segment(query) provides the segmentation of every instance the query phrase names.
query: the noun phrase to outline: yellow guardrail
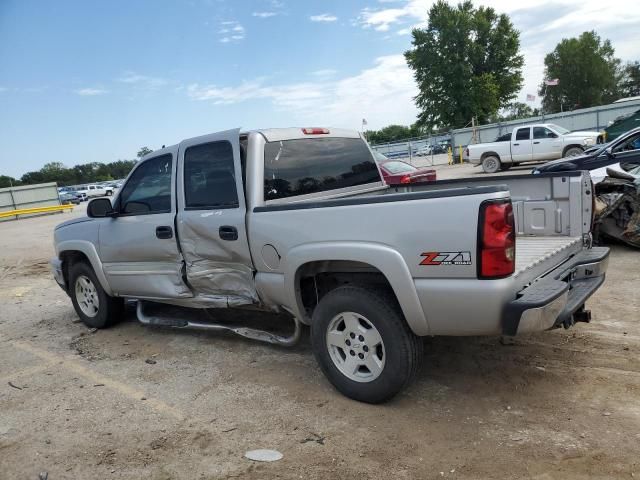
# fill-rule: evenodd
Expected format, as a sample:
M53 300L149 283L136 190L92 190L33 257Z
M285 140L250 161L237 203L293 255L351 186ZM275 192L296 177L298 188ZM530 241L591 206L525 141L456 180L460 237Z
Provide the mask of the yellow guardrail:
M0 218L3 218L21 215L30 214L46 213L59 211L63 211L67 209L72 210L74 207L74 205L54 205L56 206L39 207L20 209L13 210L0 212Z

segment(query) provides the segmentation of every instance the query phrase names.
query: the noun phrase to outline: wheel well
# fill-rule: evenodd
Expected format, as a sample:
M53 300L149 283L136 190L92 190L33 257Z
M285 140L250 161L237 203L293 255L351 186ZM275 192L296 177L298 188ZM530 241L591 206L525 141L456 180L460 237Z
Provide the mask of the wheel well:
M582 150L583 150L582 146L578 144L572 144L565 146L565 148L563 149L562 156L564 157L567 151L572 148L576 147L581 149Z
M363 262L336 260L320 261L306 263L299 268L296 274L297 297L299 302L303 307L303 312L310 319L316 306L325 295L337 287L350 284L369 285L386 288L395 296L390 283L384 274L376 268Z
M77 251L65 251L60 253L60 259L62 262L62 270L65 283L68 291L69 285L69 273L71 265L78 262L85 262L91 265L91 264L88 258L83 252Z
M486 157L490 156L494 156L499 160L500 160L500 156L495 152L486 152L481 155L481 161L485 159Z

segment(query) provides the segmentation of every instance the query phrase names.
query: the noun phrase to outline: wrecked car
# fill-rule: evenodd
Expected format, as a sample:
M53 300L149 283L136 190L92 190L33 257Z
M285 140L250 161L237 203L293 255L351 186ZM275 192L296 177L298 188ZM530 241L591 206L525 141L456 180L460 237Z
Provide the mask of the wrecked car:
M137 317L142 324L233 333L279 345L293 345L301 336L301 324L310 326L313 353L326 377L344 396L371 403L386 401L408 385L423 361L424 335L520 335L590 320L584 303L604 282L610 249L591 246L592 185L587 173L581 171L471 179L390 186L384 182L372 152L361 133L342 129L314 128L284 128L242 132L238 129L193 138L146 155L134 168L114 198L93 199L88 206L87 217L64 222L54 230L55 256L50 262L56 281L68 295L79 317L89 327L104 328L121 320L125 298L137 302ZM199 314L225 308L246 309L255 320L258 310L282 312L292 319L293 333L287 336L242 325L234 326Z

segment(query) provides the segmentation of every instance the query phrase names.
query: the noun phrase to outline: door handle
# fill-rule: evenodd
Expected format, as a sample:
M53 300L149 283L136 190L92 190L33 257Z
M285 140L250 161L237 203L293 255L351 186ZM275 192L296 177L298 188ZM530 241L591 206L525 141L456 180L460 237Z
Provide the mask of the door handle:
M514 143L513 146L519 146L519 143Z
M219 235L222 240L233 241L238 240L238 231L236 227L232 226L224 225L226 226L220 226L219 231Z
M173 238L173 231L171 227L169 226L159 226L157 227L156 228L156 237L159 239L169 239Z
M541 142L538 141L536 141L532 143L536 144L539 144Z

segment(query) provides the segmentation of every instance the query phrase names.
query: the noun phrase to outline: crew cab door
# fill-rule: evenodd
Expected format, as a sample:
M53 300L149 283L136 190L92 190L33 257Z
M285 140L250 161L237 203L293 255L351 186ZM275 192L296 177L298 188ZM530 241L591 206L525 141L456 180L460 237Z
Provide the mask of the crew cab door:
M533 142L532 144L533 160L550 160L557 159L562 157L562 142L558 135L547 127L537 126L533 128Z
M532 150L531 127L522 127L514 130L513 137L511 144L511 153L513 162L523 162L532 160Z
M239 136L239 128L184 141L179 145L178 180L178 215L177 220L178 236L186 267L187 280L197 297L213 307L224 307L257 303L253 269L246 230L246 213Z
M174 229L176 207L175 188L177 147L162 150L158 154L139 163L131 173L114 201L115 217L102 219L99 228L99 246L104 272L112 288L118 295L142 298L174 299L193 296L182 280L182 257L179 251Z

